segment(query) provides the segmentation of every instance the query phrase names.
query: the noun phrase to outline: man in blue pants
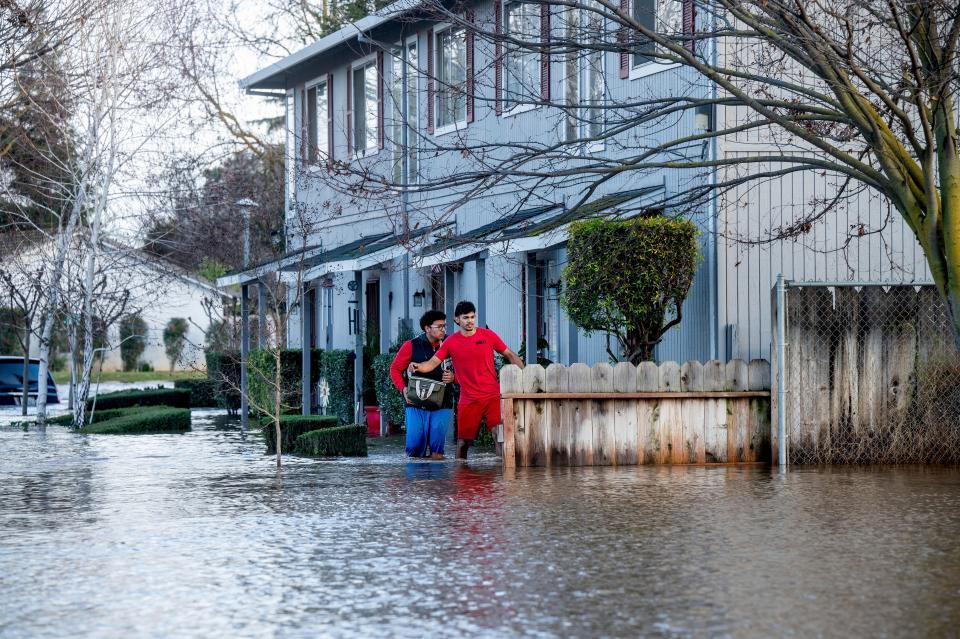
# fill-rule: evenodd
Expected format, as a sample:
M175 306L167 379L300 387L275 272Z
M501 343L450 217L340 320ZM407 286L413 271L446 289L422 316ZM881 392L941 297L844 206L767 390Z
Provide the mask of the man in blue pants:
M406 422L406 454L411 457L429 457L433 459L443 459L446 434L452 418L453 397L452 389L448 388L441 408L432 410L407 405L405 414ZM401 347L391 366L390 374L391 379L406 401L404 372L409 375L411 364L429 361L443 341L446 333L445 313L431 309L422 315L420 325L424 333L404 343ZM451 384L454 379L453 373L437 368L420 376Z

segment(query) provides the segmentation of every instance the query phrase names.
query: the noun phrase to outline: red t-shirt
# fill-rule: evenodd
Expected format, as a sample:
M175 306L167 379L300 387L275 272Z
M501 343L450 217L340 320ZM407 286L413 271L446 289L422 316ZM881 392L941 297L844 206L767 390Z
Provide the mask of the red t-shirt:
M478 327L473 335L467 338L459 331L448 337L433 355L442 361L451 356L457 381L461 388L460 401L466 403L477 401L500 395L500 386L495 372L493 352L503 353L507 348L501 338L491 330Z

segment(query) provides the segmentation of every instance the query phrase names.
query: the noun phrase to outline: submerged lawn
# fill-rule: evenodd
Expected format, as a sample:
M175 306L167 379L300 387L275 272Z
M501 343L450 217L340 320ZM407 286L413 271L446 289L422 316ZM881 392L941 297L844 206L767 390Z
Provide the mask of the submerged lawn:
M172 374L168 371L132 371L128 372L122 371L104 371L99 378L101 382L131 382L154 381L173 381L185 379L201 379L206 377L206 373L202 371L177 371ZM69 370L64 371L56 371L52 373L54 380L57 384L68 384L70 377ZM93 373L93 381L97 382L97 372Z

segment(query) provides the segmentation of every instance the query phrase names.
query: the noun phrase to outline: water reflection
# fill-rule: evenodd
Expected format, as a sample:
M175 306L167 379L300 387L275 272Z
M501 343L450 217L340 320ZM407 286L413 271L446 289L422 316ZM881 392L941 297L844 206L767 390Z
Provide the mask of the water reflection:
M493 455L482 453L469 462L408 462L396 444L377 442L369 459L317 460L287 458L279 474L256 431L245 433L214 412L196 413L193 433L130 437L82 436L53 426L41 433L0 426L0 635L7 637L82 635L327 636L445 636L830 635L946 635L960 622L960 553L955 532L960 521L960 472L949 469L810 469L782 476L760 468L628 468L524 469L505 480Z

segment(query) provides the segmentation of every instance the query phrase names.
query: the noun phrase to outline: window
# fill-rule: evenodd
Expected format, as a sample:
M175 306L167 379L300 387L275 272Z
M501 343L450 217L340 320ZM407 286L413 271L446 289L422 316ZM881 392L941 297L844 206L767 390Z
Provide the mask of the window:
M308 160L314 162L327 156L329 149L329 132L328 128L329 106L327 83L323 82L307 89L308 129L308 137L310 144L308 151Z
M297 156L296 145L295 106L294 91L289 91L286 97L285 122L285 135L286 139L285 146L285 167L286 171L285 188L285 196L287 208L291 209L294 199L294 195L296 172L295 160Z
M530 102L539 95L540 85L540 53L508 42L504 60L504 98L505 106L508 110L524 102ZM516 2L505 5L505 33L508 37L527 43L540 42L540 5L523 2Z
M419 171L418 162L417 125L419 113L418 108L417 42L413 38L404 46L403 57L395 56L392 59L391 99L393 111L391 136L393 140L394 182L400 184L417 184ZM407 160L407 175L403 175L403 162L405 155ZM404 140L404 119L406 123L406 140ZM405 120L403 112L404 105L407 111ZM406 82L404 85L404 73Z
M436 91L436 129L453 126L466 121L466 35L464 29L448 29L436 34L437 53L438 85Z
M564 97L567 108L564 125L564 140L573 141L583 138L596 138L604 132L604 106L605 92L604 59L603 51L590 48L579 51L575 50L568 53L564 60ZM567 15L567 37L572 40L580 39L592 42L602 42L604 35L604 20L602 14L589 8L590 4L584 9L570 9Z
M369 151L375 151L378 147L378 81L376 63L372 61L362 66L356 67L352 70L352 90L354 102L353 109L353 145L359 155Z
M632 0L632 9L633 17L642 25L652 31L670 34L680 34L684 32L683 15L683 0ZM656 44L643 38L638 42L638 46L632 58L631 66L636 67L658 61L650 55L656 51Z

